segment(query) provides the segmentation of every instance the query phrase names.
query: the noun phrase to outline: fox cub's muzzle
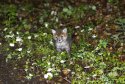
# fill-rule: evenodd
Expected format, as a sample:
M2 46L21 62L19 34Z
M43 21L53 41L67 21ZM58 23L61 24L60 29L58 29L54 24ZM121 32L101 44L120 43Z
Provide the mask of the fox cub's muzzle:
M59 43L63 42L63 37L58 37L57 40L58 44Z

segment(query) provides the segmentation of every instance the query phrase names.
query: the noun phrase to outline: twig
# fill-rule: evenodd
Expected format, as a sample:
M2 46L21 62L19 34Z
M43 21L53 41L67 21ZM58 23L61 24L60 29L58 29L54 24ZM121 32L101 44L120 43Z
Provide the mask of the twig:
M65 80L69 83L71 84L71 81L69 80L65 77L66 78L62 78Z

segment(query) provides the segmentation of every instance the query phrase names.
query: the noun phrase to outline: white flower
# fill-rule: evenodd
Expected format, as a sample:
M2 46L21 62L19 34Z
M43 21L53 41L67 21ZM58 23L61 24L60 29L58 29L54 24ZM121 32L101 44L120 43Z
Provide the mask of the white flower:
M28 50L27 53L30 53L32 51Z
M80 28L80 26L75 26L76 29Z
M64 26L65 25L61 23L60 26Z
M54 12L56 11L51 11L51 15L54 15Z
M22 48L19 48L16 50L21 51L22 51Z
M93 76L92 74L92 77L96 77L97 75L98 74L94 74Z
M32 63L32 65L37 65L37 63Z
M48 72L52 71L52 68L48 68L47 72L48 70Z
M99 47L96 47L95 51L96 49L96 51L99 50Z
M84 32L84 29L82 29L81 32Z
M47 73L46 75L45 73L44 78L47 79L48 77Z
M24 69L27 73L28 69L27 68Z
M22 41L21 37L16 37L16 41Z
M87 29L90 31L93 29L91 28Z
M10 34L12 35L6 35L5 38L10 38L14 37L14 34Z
M92 10L96 10L96 6L92 6Z
M31 39L31 36L28 36L28 39Z
M74 73L76 72L71 72L72 75L76 74Z
M0 45L2 44L1 42Z
M32 77L34 75L30 73L29 72L29 76Z
M12 34L12 31L10 31L9 34Z
M66 70L70 72L72 70L68 69Z
M16 34L19 34L19 32L16 32Z
M103 55L103 53L98 53L98 55Z
M39 36L37 35L36 33L34 36L35 38Z
M90 66L86 66L83 68L90 68Z
M52 63L48 62L48 66L49 65Z
M53 41L51 39L49 43L52 45L53 45Z
M92 38L96 38L97 36L96 35L92 35Z
M52 67L56 66L54 65L56 64L52 64Z
M48 33L43 33L43 36L46 36L47 34Z
M45 23L45 27L48 27L48 23Z
M8 29L6 28L3 30L6 31Z
M64 60L59 61L62 63L63 63L66 61Z
M56 20L57 23L59 21L57 17Z
M88 77L85 79L89 80L91 78Z
M26 76L27 79L31 79L33 76L33 74L29 73L30 74Z
M43 76L45 77L43 78L48 79L46 78L51 77L52 79L53 75L53 74L49 72Z
M47 73L48 76L53 77L53 74L49 72L50 73Z
M15 44L13 43L8 44L12 47L14 47Z
M57 12L55 11L51 11L51 15L57 15Z

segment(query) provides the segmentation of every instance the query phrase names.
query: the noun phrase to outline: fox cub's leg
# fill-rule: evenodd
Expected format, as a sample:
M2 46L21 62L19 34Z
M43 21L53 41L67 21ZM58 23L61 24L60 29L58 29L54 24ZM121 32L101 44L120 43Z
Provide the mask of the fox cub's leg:
M66 48L66 51L70 57L71 52L70 54L70 48Z

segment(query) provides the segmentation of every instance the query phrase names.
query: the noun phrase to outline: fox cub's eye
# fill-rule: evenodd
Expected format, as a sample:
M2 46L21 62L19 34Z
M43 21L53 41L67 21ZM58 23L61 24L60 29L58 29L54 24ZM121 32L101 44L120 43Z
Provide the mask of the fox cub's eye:
M63 35L61 35L61 38L63 38Z
M55 36L56 39L59 37Z

